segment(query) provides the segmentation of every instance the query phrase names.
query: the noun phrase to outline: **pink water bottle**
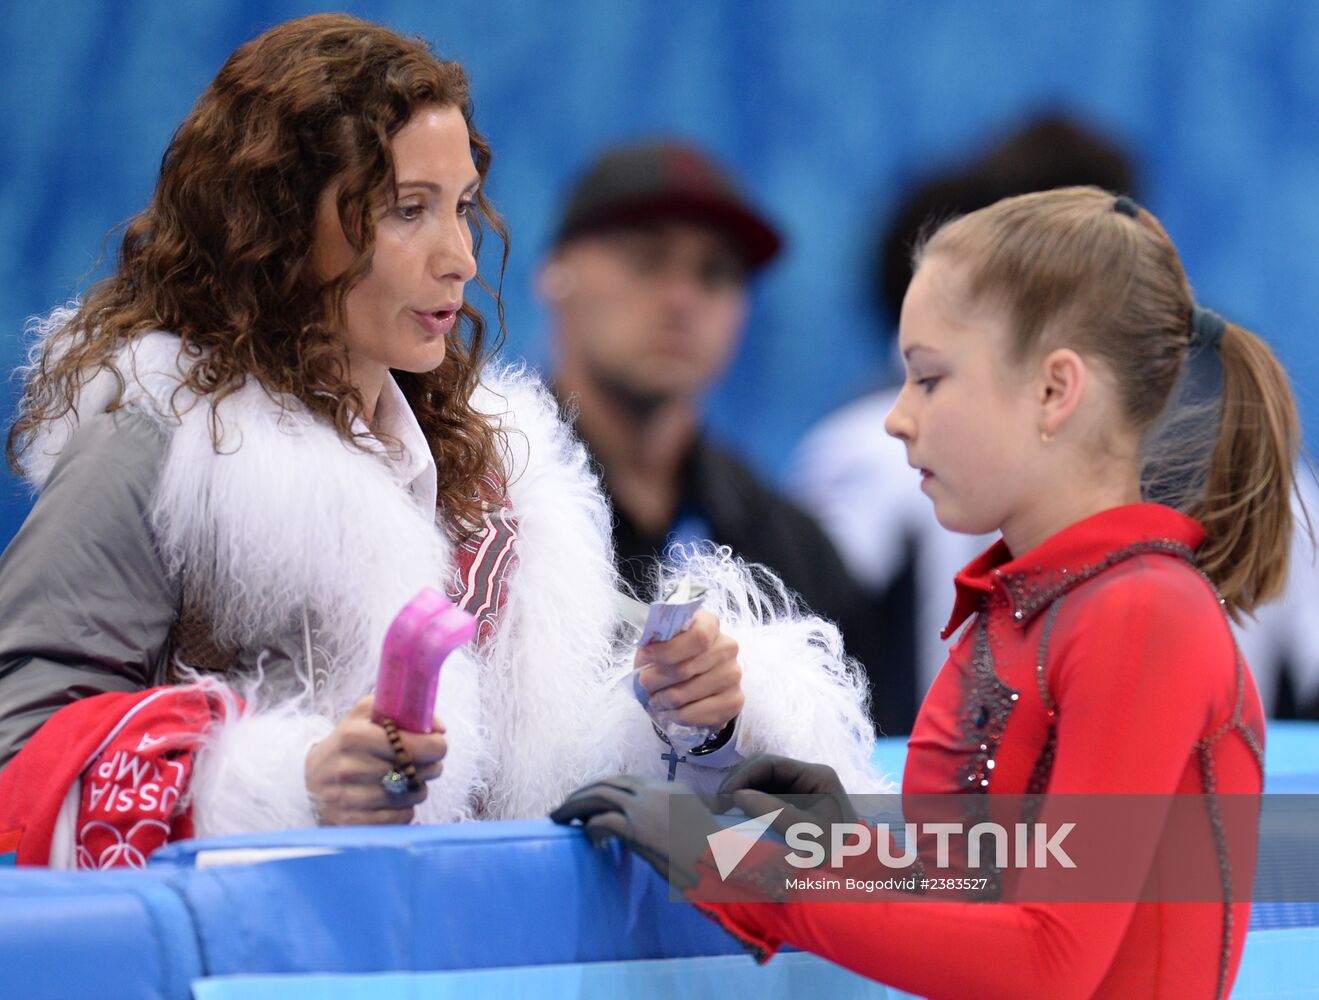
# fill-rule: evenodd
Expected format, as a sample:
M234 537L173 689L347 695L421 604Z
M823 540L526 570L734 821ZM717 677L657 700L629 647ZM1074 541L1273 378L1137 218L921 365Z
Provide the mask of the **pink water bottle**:
M391 720L400 730L425 733L432 730L440 669L446 657L456 648L472 639L477 631L477 621L471 614L458 608L437 591L427 588L418 593L396 616L384 639L374 703L373 721Z

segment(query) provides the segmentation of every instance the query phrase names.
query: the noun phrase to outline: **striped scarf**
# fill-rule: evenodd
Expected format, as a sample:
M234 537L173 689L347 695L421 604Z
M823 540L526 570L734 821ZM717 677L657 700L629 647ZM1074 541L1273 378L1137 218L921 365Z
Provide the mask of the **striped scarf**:
M481 523L469 531L446 516L441 506L441 520L454 544L454 570L446 590L447 596L456 604L476 617L478 622L477 644L485 642L495 631L497 618L506 601L505 575L516 558L518 523L507 495L493 473L486 473L478 482L478 491L485 509Z

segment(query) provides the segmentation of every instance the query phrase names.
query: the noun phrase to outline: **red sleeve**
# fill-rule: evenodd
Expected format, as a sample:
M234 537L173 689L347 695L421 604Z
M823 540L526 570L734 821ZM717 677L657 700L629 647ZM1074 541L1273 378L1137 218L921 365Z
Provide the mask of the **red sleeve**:
M1134 572L1117 572L1097 586L1073 593L1060 611L1050 652L1050 691L1058 707L1057 748L1049 792L1173 793L1195 745L1233 690L1234 655L1230 633L1211 591L1197 575L1157 558ZM926 997L1091 997L1109 970L1134 911L1135 903L967 903L910 901L703 904L702 909L736 935L769 955L785 942L817 954L868 977ZM1155 844L1151 834L1150 854L1130 861L1147 871Z

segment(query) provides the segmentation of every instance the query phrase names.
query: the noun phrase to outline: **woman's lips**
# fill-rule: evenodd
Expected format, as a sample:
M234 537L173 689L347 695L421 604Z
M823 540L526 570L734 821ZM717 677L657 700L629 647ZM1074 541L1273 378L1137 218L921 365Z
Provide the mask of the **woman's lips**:
M432 336L441 337L447 335L452 328L456 319L457 310L439 310L432 312L427 312L412 310L414 316L422 327Z

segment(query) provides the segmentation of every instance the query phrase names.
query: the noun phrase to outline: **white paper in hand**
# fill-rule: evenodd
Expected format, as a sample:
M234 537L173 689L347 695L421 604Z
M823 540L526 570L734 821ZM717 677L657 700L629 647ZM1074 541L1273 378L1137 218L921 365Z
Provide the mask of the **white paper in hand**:
M701 608L706 589L684 575L665 598L650 603L637 645L643 646L653 642L667 641L689 628L696 614ZM670 722L660 726L672 745L682 748L697 747L712 735L708 728L688 726ZM640 669L630 672L635 699L650 712L649 694L640 682Z
M689 576L683 576L665 599L652 602L649 606L647 618L637 645L642 646L654 642L668 641L688 628L699 610L706 590L693 583Z

